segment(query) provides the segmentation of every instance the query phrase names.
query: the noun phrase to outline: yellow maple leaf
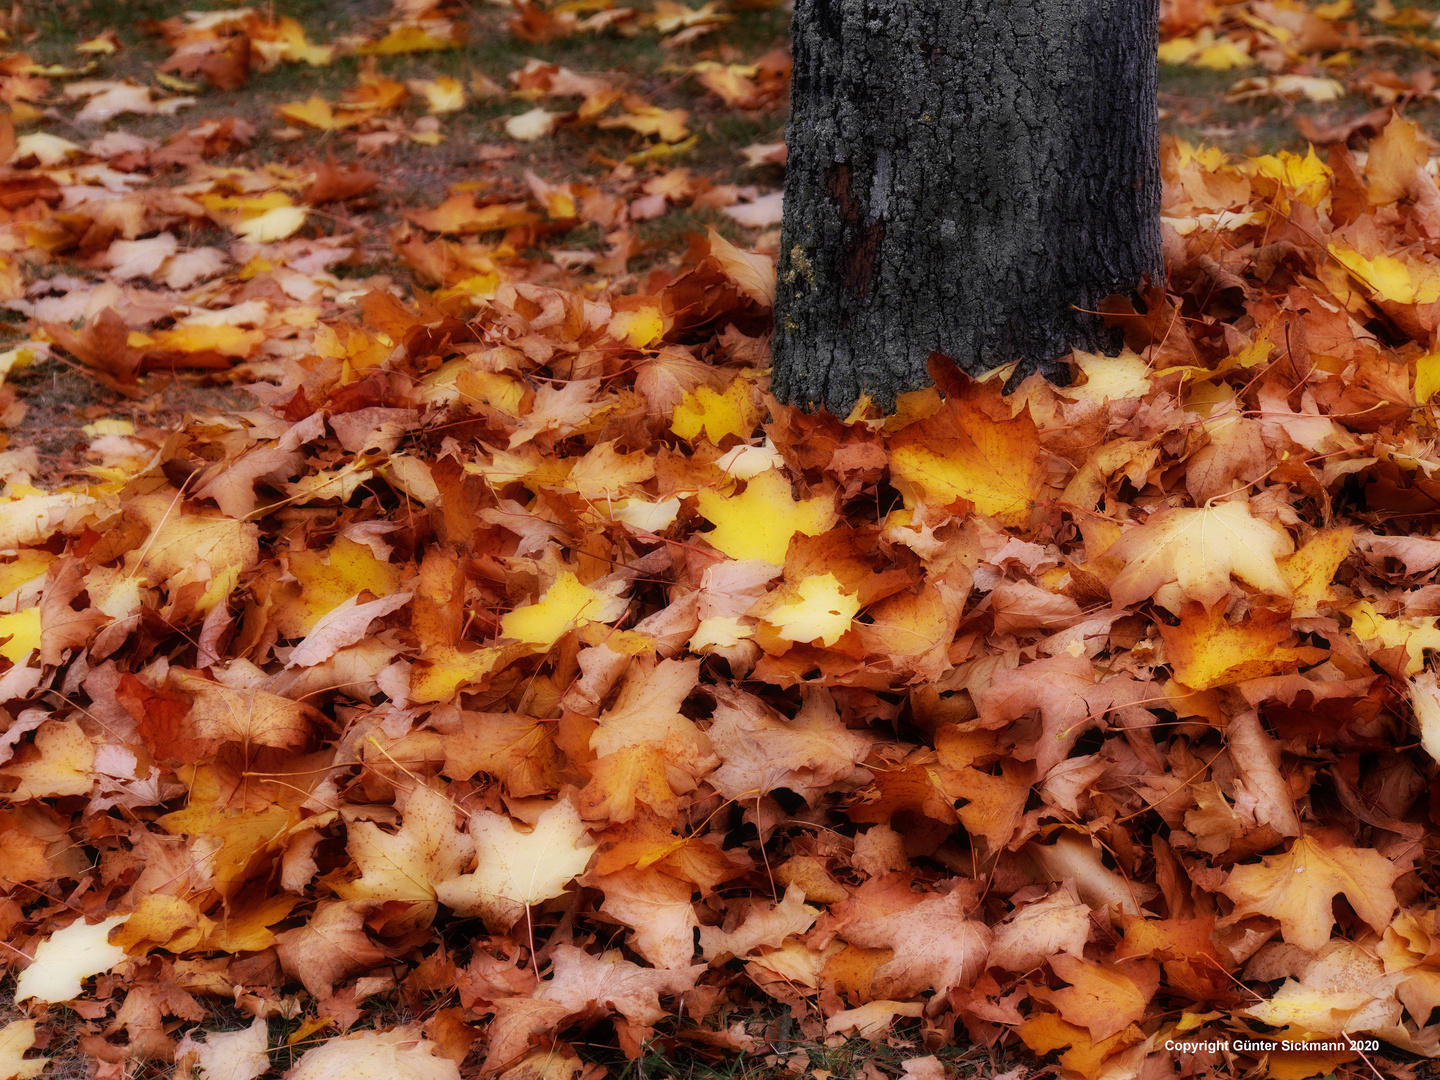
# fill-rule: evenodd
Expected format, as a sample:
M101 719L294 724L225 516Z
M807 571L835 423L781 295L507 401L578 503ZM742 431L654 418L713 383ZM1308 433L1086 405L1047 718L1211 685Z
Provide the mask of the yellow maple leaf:
M317 95L312 95L307 101L286 103L274 107L277 114L287 121L325 131L335 131L359 124L370 116L369 111L353 110L335 110L328 101Z
M718 446L726 435L744 440L749 438L763 415L755 402L751 381L736 377L721 395L703 384L687 394L673 414L671 431L692 443L702 431L710 442Z
M1399 616L1391 618L1380 615L1370 601L1362 601L1344 609L1351 620L1351 629L1358 638L1371 644L1371 652L1403 646L1407 657L1402 673L1407 678L1416 674L1424 668L1424 650L1440 649L1440 617Z
M1328 651L1311 647L1288 648L1281 645L1292 633L1289 617L1263 608L1254 609L1250 619L1240 623L1231 623L1225 618L1224 603L1207 610L1197 605L1187 605L1177 628L1161 624L1160 631L1166 646L1166 655L1177 681L1195 690L1204 690L1254 678L1294 671L1303 665L1318 663L1326 658Z
M232 226L233 231L243 239L256 243L267 243L284 239L294 234L305 222L309 212L307 208L300 206L277 206L257 216L248 218Z
M458 646L432 645L412 665L410 679L410 698L415 703L431 703L451 700L461 687L482 681L496 666L505 654L505 650L493 648L478 648L463 642Z
M717 527L704 537L717 549L735 559L759 559L782 566L790 540L797 533L817 535L830 529L837 520L832 498L823 495L798 502L793 498L788 478L771 468L752 478L743 493L729 497L708 489L697 493L700 514Z
M1204 508L1176 508L1159 511L1144 524L1126 531L1104 554L1125 561L1126 566L1109 585L1115 605L1130 605L1155 595L1166 583L1176 583L1182 595L1209 608L1229 593L1231 575L1262 592L1288 597L1292 591L1275 560L1292 552L1293 545L1286 533L1252 517L1245 502L1227 502Z
M342 536L326 551L291 550L287 569L300 582L300 595L288 599L274 617L283 637L304 638L322 617L346 601L366 591L377 597L389 596L399 588L403 568L377 558L368 546Z
M1388 925L1398 906L1392 884L1404 871L1378 852L1346 845L1327 847L1308 834L1297 839L1287 853L1265 857L1260 864L1235 866L1221 891L1235 902L1235 917L1253 914L1278 919L1285 941L1315 953L1330 940L1334 919L1331 902L1336 895L1344 895L1358 916L1379 932Z
M36 1020L14 1020L0 1030L0 1074L14 1080L30 1080L41 1075L51 1059L41 1057L25 1059L24 1054L35 1045L35 1034Z
M209 802L194 798L200 789L197 784L190 806L158 818L157 823L173 835L201 836L221 842L219 848L207 857L205 865L210 872L214 887L224 896L232 896L252 874L265 868L264 855L283 843L287 831L298 819L298 814L276 804L257 809L240 810L217 802Z
M301 24L292 17L283 16L274 22L266 24L252 23L249 31L251 47L271 64L281 59L293 62L302 62L312 66L328 66L334 60L335 46L319 46L309 43Z
M970 382L961 389L947 394L942 410L900 431L891 441L891 475L920 489L928 503L946 505L962 499L1003 525L1024 526L1044 491L1045 466L1038 431L1027 409L1012 418L997 389Z
M464 42L463 34L457 25L446 23L440 26L445 36L433 32L426 26L404 24L397 26L381 39L364 44L355 51L362 55L393 55L413 52L447 50L460 47Z
M344 899L407 903L413 906L405 924L414 930L429 925L436 911L436 884L458 876L473 852L473 840L457 830L453 805L443 794L421 784L411 789L399 832L387 833L371 822L355 822L349 826L347 847L362 875L357 880L335 887L338 894Z
M657 304L644 304L634 309L618 311L611 317L608 328L610 335L616 339L624 341L637 348L644 348L658 342L664 335L666 328L665 320Z
M624 588L623 583L612 583L599 590L582 584L573 572L565 570L537 603L516 609L501 618L501 631L503 636L517 639L524 643L548 648L567 632L591 622L613 623L626 609L626 601L617 594Z
M1253 159L1248 163L1257 182L1257 190L1274 196L1275 202L1282 212L1288 212L1291 198L1310 206L1317 206L1330 194L1333 172L1319 158L1311 147L1304 158L1289 151L1281 151L1276 155L1265 155Z
M1075 359L1087 377L1084 386L1064 388L1058 391L1068 397L1076 397L1102 404L1106 402L1141 397L1149 393L1153 386L1149 366L1141 357L1127 349L1120 356L1112 357L1075 351Z
M110 932L125 921L125 915L114 915L96 924L87 924L83 917L55 932L37 946L31 963L18 977L14 991L14 1000L19 1003L32 998L47 1003L56 1003L71 1000L81 995L82 980L108 970L126 958L125 950L108 942Z
M1069 1074L1078 1074L1086 1080L1097 1080L1106 1058L1143 1039L1144 1035L1139 1026L1132 1026L1097 1042L1093 1041L1087 1028L1069 1024L1054 1012L1032 1013L1015 1031L1033 1052L1043 1055L1055 1050L1068 1047L1058 1060Z
M796 602L778 607L766 616L766 621L776 627L780 636L790 641L809 642L819 640L827 647L834 645L847 630L860 607L857 597L844 591L839 580L831 572L804 578L796 588L800 598Z
M474 872L452 876L436 884L437 898L460 915L479 915L492 930L509 930L529 906L560 895L568 883L585 870L594 848L577 846L586 829L574 805L565 799L541 811L532 830L523 831L506 816L482 810L471 815L470 834L476 848L477 866Z
M16 664L23 664L33 651L41 647L41 611L39 607L32 607L0 617L0 656Z
M1419 357L1415 362L1415 371L1414 394L1417 404L1427 404L1440 388L1440 352L1431 352Z
M162 492L132 497L125 504L125 516L137 518L151 530L145 542L125 555L126 575L137 578L147 585L164 585L172 589L197 578L200 564L207 566L212 577L228 567L243 572L259 560L259 530L256 525L219 515L185 513L178 508L178 493Z
M1398 257L1382 253L1368 258L1346 244L1332 242L1327 247L1328 252L1379 300L1400 304L1429 304L1440 298L1440 271L1432 262L1408 257ZM1329 266L1321 266L1321 276L1338 292L1345 292L1343 280L1337 283L1331 279L1337 275L1326 272Z
M207 919L204 937L200 947L205 950L235 953L261 951L275 944L277 936L272 927L286 919L295 906L301 902L300 896L282 895L252 897L245 903L222 910L216 920Z
M598 127L608 129L624 127L643 135L653 135L665 143L680 143L690 134L685 123L689 115L687 110L680 108L666 110L637 98L626 98L624 105L626 112L614 117L604 117L597 122Z
M221 355L242 358L250 356L266 338L265 330L245 329L239 326L182 324L171 329L158 331L148 337L152 348L194 353L199 352L215 352ZM241 224L248 225L261 218Z
M453 112L463 109L466 101L464 85L456 79L447 75L432 79L415 78L407 80L405 85L410 92L426 100L428 111L433 114Z
M18 786L5 796L15 804L34 799L89 794L93 783L91 770L94 762L94 748L79 724L73 721L52 719L42 723L35 733L33 757L19 757L0 768L0 775L18 778Z
M1314 617L1334 602L1335 596L1331 586L1336 572L1348 553L1356 530L1351 527L1337 527L1317 532L1302 548L1278 563L1280 570L1292 587L1292 603L1291 618Z
M137 908L113 934L113 943L129 953L146 952L155 948L163 948L173 953L179 953L195 948L205 935L201 925L212 923L186 899L166 894L152 893L142 897Z
M43 575L57 556L47 551L32 549L23 549L11 561L0 564L0 597L8 596L27 583Z

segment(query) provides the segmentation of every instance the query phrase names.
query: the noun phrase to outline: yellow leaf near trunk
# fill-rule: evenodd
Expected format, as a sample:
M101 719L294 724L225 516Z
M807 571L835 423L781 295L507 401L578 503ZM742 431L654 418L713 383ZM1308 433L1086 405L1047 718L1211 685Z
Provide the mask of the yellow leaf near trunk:
M1027 409L1009 418L1008 408L996 392L975 383L963 393L948 395L943 410L900 431L891 442L891 471L894 476L919 488L928 503L946 505L962 500L1005 526L1024 526L1044 492L1045 463L1036 426Z
M1225 502L1211 507L1162 510L1140 526L1129 530L1103 554L1126 561L1125 569L1110 584L1111 597L1117 605L1134 604L1154 595L1163 586L1174 581L1183 595L1209 608L1229 593L1231 575L1262 592L1287 597L1291 594L1290 584L1281 573L1276 561L1294 549L1286 533L1252 517L1245 502Z
M792 498L789 479L773 468L761 473L748 481L745 491L739 495L725 496L712 490L701 490L698 496L699 512L717 528L704 536L717 549L735 559L760 559L778 566L783 564L791 538L797 533L817 535L830 529L838 519L831 498L824 496L798 501Z

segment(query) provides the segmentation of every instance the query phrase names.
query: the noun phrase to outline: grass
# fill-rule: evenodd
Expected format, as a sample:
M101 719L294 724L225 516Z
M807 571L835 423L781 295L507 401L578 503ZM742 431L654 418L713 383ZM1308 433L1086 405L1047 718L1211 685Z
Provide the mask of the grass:
M856 1036L833 1036L822 1039L802 1035L789 1011L771 1007L744 1023L747 1032L755 1041L751 1049L742 1051L723 1050L685 1039L683 1031L666 1032L677 1024L665 1021L654 1038L643 1045L641 1056L629 1061L611 1045L601 1042L578 1042L573 1044L582 1061L606 1066L612 1080L757 1080L761 1078L810 1077L863 1078L867 1080L887 1080L902 1074L904 1061L934 1053L949 1074L967 1080L996 1073L988 1053L968 1043L950 1044L931 1051L924 1046L918 1025L904 1020L883 1039L874 1041ZM731 1020L717 1022L716 1029L727 1028Z

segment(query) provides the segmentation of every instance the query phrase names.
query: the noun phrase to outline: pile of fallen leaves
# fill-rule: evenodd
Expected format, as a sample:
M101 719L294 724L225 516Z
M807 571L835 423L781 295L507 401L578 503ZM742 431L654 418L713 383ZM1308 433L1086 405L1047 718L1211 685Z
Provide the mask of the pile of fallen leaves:
M718 1057L767 1049L746 1021L788 1009L806 1037L883 1036L899 1021L929 1049L955 1039L1052 1059L1062 1076L1093 1079L1266 1070L1281 1080L1363 1068L1406 1076L1411 1055L1440 1056L1440 900L1430 852L1439 841L1440 685L1426 655L1440 646L1440 467L1432 399L1440 387L1440 190L1430 146L1415 125L1394 117L1361 158L1345 149L1240 159L1176 143L1164 155L1168 289L1107 307L1128 345L1118 357L1075 355L1073 386L966 379L937 356L934 388L841 419L782 407L767 395L774 260L710 235L639 283L624 277L637 219L717 190L682 170L620 162L602 185L528 178L527 192L459 188L389 238L428 292L342 275L358 241L314 224L374 187L366 170L219 167L213 157L255 136L233 119L195 126L161 144L113 130L84 146L38 130L14 137L0 185L0 297L31 320L31 340L0 355L6 372L55 354L120 393L143 397L156 372L200 367L248 381L262 407L166 427L95 416L84 478L46 485L33 447L0 452L0 925L23 1019L0 1030L0 1075L35 1075L63 1030L107 1077L146 1059L247 1079L271 1068L270 1020L303 1055L290 1076L597 1078L573 1043L609 1041L636 1057L654 1037ZM267 56L263 25L176 37L177 56ZM515 32L580 32L585 8L522 4ZM364 70L352 100L363 139L395 93L381 73ZM556 247L582 221L606 235L603 253ZM642 117L644 104L566 81L566 91ZM536 65L511 81L542 96L563 70ZM220 1003L255 1020L236 1031L212 1015ZM3 387L6 424L25 405Z

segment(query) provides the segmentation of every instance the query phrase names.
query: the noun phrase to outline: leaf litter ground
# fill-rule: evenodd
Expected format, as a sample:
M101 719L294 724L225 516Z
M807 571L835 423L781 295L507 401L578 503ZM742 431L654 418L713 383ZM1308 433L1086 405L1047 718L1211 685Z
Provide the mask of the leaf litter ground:
M0 405L13 436L0 458L1 915L16 1008L0 1035L0 1072L29 1077L72 1044L95 1075L500 1077L556 1080L714 1068L937 1079L1042 1059L1062 1077L1417 1075L1440 1053L1440 924L1433 864L1440 694L1427 652L1440 647L1434 394L1440 389L1440 190L1424 120L1435 85L1419 58L1439 52L1432 13L1385 4L1165 4L1162 60L1224 81L1234 106L1266 107L1327 147L1238 157L1182 139L1164 150L1167 288L1107 308L1126 345L1115 357L1075 355L1073 386L966 379L937 358L935 388L904 397L896 415L806 416L767 396L776 193L696 166L723 109L773 131L786 89L784 53L728 43L770 9L589 4L469 11L409 0L324 38L271 9L176 15L145 30L165 51L151 78L115 79L134 38L95 31L67 58L0 58L4 304L17 318ZM539 52L614 47L669 63L668 81L535 60L492 71L456 66L468 21ZM60 366L100 388L83 415L83 456L43 456L24 415ZM465 166L423 202L385 203L377 167L465 141ZM310 69L337 73L247 119L221 95ZM181 370L249 389L221 410L175 419ZM725 227L647 252L679 207ZM585 171L537 168L564 141L596 147ZM451 117L494 109L485 140L463 140ZM781 147L743 148L773 181ZM1296 108L1366 100L1384 111Z

